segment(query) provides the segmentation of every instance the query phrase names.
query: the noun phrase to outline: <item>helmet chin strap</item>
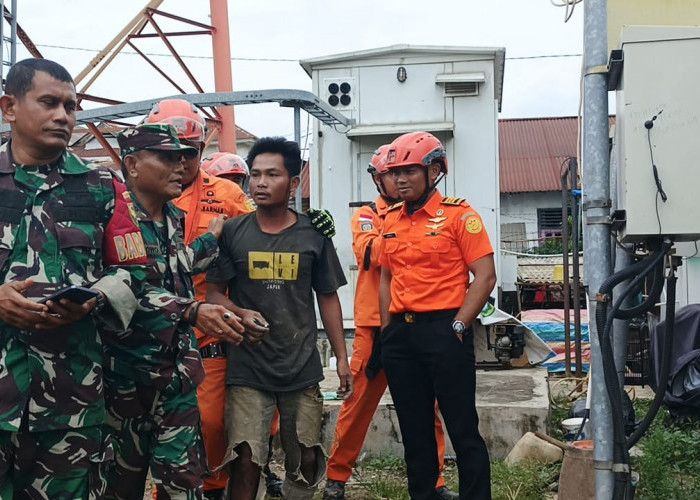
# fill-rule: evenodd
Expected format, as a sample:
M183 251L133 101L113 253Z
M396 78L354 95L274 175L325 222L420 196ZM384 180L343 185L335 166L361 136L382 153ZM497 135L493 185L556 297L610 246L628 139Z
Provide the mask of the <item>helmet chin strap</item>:
M424 167L426 186L426 188L421 196L417 200L410 202L406 202L407 212L410 216L411 215L421 208L427 201L436 189L437 184L441 181L445 174L441 172L442 175L437 178L434 184L431 185L429 176L428 167Z
M379 176L379 183L381 185L381 189L379 185L375 185L380 195L387 203L387 204L392 205L397 203L402 200L399 198L393 198L387 195L386 187L383 182L382 176Z

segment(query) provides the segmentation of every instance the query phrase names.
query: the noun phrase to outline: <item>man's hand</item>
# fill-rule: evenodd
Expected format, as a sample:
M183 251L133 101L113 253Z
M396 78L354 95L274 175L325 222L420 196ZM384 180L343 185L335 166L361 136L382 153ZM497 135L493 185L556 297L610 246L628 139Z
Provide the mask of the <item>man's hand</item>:
M258 311L246 309L239 311L241 313L242 323L246 330L246 341L251 344L255 344L261 342L264 336L269 333L269 324Z
M33 280L29 279L24 281L13 281L0 286L0 319L5 323L21 329L32 329L40 319L40 314L48 311L47 305L37 303L30 300L21 294L33 284Z
M336 235L334 221L332 215L326 209L316 209L310 208L307 212L311 223L318 232L329 239Z
M48 311L40 313L39 318L34 327L38 330L49 330L59 328L76 322L82 319L96 307L98 299L94 298L82 303L77 303L67 299L62 299L57 302L51 301L47 301Z
M208 226L207 232L213 234L216 239L218 239L222 232L224 223L227 219L227 214L222 214L217 217L211 220Z
M337 359L337 373L340 383L340 385L337 391L337 395L345 400L349 398L353 393L354 389L354 381L347 359Z
M197 311L196 326L199 330L208 335L223 341L229 342L235 345L240 344L244 339L243 334L245 330L241 323L241 319L236 315L222 306L213 304L201 303Z

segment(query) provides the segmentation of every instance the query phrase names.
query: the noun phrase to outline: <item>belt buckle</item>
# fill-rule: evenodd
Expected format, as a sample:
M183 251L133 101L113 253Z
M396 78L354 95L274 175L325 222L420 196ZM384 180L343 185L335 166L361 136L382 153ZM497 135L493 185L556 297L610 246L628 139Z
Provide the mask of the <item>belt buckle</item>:
M406 312L405 314L404 312L404 321L407 323L415 323L415 313L410 312Z

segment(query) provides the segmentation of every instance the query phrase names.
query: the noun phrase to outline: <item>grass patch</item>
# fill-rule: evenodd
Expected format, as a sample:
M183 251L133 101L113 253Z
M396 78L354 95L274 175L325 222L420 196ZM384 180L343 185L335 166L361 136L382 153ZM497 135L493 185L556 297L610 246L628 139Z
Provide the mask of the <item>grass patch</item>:
M496 461L491 463L492 473L492 490L493 500L541 500L545 498L549 487L559 473L560 464L547 465L536 462L525 463L511 466L502 461ZM395 500L408 500L405 462L401 457L388 456L383 458L368 460L360 463L356 469L356 476L360 484L348 498L374 500L386 499ZM458 491L457 466L453 463L448 462L443 473L446 484L452 491Z
M687 420L676 420L665 408L661 408L651 428L638 444L644 455L633 459L633 469L639 472L640 478L635 497L643 500L700 498L700 423L697 419ZM641 419L648 409L651 400L635 402L637 418Z

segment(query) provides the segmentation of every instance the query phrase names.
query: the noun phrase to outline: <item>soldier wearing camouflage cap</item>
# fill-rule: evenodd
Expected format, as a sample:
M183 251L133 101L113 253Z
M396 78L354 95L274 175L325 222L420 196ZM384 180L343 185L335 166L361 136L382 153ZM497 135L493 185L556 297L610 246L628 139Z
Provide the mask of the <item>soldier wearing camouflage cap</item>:
M110 464L107 474L108 498L129 499L143 498L149 467L159 495L165 498L201 498L203 481L207 466L200 428L200 419L195 389L205 376L192 326L222 342L239 343L243 338L235 330L243 331L237 317L222 306L201 303L195 300L191 275L205 270L218 252L217 241L224 219L213 219L206 232L189 244L184 243L184 214L170 201L181 195L185 159L199 154L197 149L181 143L173 126L166 124L144 124L118 135L122 156L122 169L143 235L148 262L147 293L142 297L129 329L105 341L105 371L108 423L114 434L115 461Z
M66 149L76 120L76 94L73 81L64 67L45 59L27 59L14 64L7 76L5 94L0 99L0 107L12 130L10 141L0 149L0 498L45 498L58 499L101 498L105 485L98 465L112 456L109 436L103 433L104 409L102 370L102 349L97 326L106 331L124 329L137 305L135 297L144 279L145 250L138 226L131 218L123 184L117 182L110 170L86 163ZM66 300L38 302L73 284L99 291L99 296L81 304Z

